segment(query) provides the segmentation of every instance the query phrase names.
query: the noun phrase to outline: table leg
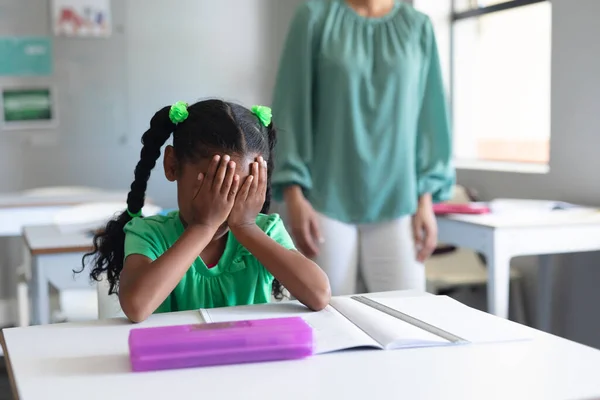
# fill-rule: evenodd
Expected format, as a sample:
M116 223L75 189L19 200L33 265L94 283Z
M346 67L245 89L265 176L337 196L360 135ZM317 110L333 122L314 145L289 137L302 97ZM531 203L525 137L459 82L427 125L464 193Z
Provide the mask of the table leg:
M539 260L538 267L537 303L537 328L545 332L550 332L552 323L552 315L554 279L555 270L553 260L551 255L542 255L537 259Z
M492 249L486 257L488 272L488 277L487 292L488 312L502 318L508 318L510 279L510 255L499 247L496 239Z
M49 284L46 278L38 256L33 255L31 258L32 278L31 292L32 298L32 308L33 324L36 325L48 324L50 311L49 300Z

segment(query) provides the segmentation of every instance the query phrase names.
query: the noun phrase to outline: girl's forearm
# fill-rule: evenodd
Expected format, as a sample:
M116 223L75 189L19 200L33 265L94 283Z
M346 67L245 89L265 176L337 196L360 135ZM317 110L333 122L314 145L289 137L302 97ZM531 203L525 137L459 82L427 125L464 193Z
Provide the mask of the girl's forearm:
M326 308L331 296L328 278L319 266L296 251L289 250L278 244L255 225L245 226L246 227L233 228L232 232L239 242L250 251L271 274L297 299L309 308L316 311Z
M148 264L129 269L125 268L122 275L119 295L124 313L134 322L138 322L144 320L158 308L178 284L189 268L211 240L215 230L200 226L187 228L180 238L163 254L154 261Z

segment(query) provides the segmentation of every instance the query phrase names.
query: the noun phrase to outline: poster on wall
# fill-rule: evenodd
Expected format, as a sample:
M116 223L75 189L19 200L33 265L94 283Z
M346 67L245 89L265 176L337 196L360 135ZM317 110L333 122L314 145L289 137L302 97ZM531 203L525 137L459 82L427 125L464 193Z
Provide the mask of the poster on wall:
M57 114L54 90L50 86L42 87L44 86L35 87L4 87L0 88L0 98L1 126L2 130L23 129L43 129L54 128L57 124Z
M51 7L53 26L55 36L101 38L111 36L111 23L110 0L51 0Z
M49 37L23 37L15 36L13 37L0 37L0 76L47 76L52 74L53 69L52 42Z

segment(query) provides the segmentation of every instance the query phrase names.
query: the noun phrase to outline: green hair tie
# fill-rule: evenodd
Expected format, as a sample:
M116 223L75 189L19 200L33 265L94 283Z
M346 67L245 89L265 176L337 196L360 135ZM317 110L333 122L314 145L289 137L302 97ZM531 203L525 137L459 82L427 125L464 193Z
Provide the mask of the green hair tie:
M189 113L187 109L188 105L182 101L178 101L172 105L169 112L169 117L173 124L178 124L185 121L189 117Z
M142 214L142 210L141 210L136 213L132 213L127 207L127 212L129 216L133 219L133 218L140 217Z
M258 117L258 118L265 127L267 127L271 124L272 114L271 108L270 108L266 106L256 105L251 108L251 112Z

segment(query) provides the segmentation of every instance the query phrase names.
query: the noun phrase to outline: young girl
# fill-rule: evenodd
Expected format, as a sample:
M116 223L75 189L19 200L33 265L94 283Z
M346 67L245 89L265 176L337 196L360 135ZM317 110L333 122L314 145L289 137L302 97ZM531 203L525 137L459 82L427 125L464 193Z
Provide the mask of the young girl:
M254 106L251 111L239 105L218 100L205 100L189 106L181 102L165 107L156 113L142 139L143 146L128 196L126 212L107 224L106 229L94 238L94 265L90 276L98 281L106 274L110 285L109 294L118 293L122 310L132 322L144 321L151 313L262 303L269 302L272 291L276 298L281 298L283 287L311 310L320 310L328 304L330 297L329 282L324 272L314 263L297 252L278 214L268 215L271 193L270 183L276 134L268 107ZM167 180L176 182L179 211L167 215L142 218L141 212L150 173L160 155L161 148L173 132L173 145L165 148L164 169Z

